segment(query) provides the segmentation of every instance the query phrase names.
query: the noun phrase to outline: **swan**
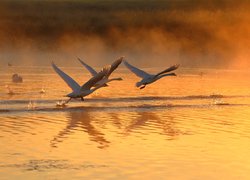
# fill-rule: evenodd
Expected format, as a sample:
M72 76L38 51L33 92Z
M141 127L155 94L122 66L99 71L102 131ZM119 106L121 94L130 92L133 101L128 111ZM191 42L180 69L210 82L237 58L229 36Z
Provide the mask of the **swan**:
M114 70L120 65L124 58L125 57L121 57L119 58L110 65L110 69L108 74L106 74L104 78L97 82L94 86L95 87L99 86L100 85L104 83L104 84L102 87L108 86L106 82L105 84L104 82L106 81L110 82L115 80L119 81L123 79L121 78L113 78L109 79L109 77ZM90 66L84 62L79 58L78 57L79 62L90 72L92 76L96 76L97 74L97 72Z
M17 83L22 83L23 82L23 78L21 76L17 74L13 74L12 77L12 82Z
M62 105L64 105L74 98L81 98L82 101L84 101L84 97L92 93L103 86L108 81L104 81L104 84L100 84L99 86L92 88L97 82L101 80L109 73L110 69L111 68L104 68L98 73L87 81L86 83L81 86L73 79L68 75L65 73L52 62L51 64L56 73L61 77L72 90L73 92L70 93L65 96L69 97L69 99Z
M142 80L136 83L136 86L141 88L139 89L142 89L146 87L146 85L150 84L162 78L162 77L169 76L176 76L176 73L167 73L169 72L176 70L179 66L178 64L171 66L168 68L154 75L152 74L150 74L133 66L126 61L124 59L124 65L132 72L137 76L143 79Z

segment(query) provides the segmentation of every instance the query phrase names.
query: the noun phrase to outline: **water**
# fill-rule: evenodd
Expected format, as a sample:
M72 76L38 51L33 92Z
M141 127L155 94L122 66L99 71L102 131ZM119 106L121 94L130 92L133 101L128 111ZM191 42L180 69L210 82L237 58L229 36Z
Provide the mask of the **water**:
M141 90L133 86L138 78L121 67L113 76L122 77L125 81L112 82L109 87L103 88L86 98L85 102L77 101L72 101L64 108L55 106L58 101L68 99L63 96L71 91L50 67L12 67L0 69L1 80L0 85L0 172L1 179L100 179L151 179L155 178L164 179L249 179L250 165L249 153L250 149L250 73L241 71L234 71L199 69L187 69L181 68L177 72L178 76L163 79ZM62 68L80 83L86 81L90 76L85 70L80 68ZM11 76L14 71L23 76L24 83L18 84L11 83ZM13 93L8 95L7 84ZM156 68L147 70L153 72L160 70ZM199 75L202 70L203 76Z

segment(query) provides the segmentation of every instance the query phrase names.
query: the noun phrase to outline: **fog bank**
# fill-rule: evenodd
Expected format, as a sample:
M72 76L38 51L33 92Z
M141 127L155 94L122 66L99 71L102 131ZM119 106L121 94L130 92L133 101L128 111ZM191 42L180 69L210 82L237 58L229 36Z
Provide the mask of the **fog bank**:
M0 53L1 64L5 64L11 62L17 65L48 65L53 60L66 65L77 66L76 57L80 57L95 66L101 66L111 62L119 56L124 56L130 61L134 63L145 67L150 66L156 67L173 63L180 63L184 67L240 68L250 68L249 58L250 36L250 3L243 1L238 2L232 1L199 1L185 0L173 1L150 1L147 3L140 1L133 3L130 1L108 2L96 1L92 2L82 1L2 1L0 8Z

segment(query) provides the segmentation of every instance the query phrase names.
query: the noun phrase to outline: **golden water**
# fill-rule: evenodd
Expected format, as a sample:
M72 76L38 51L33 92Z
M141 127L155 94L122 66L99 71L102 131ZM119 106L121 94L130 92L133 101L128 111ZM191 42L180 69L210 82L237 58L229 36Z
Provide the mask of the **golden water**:
M56 108L56 102L68 98L62 97L71 91L56 73L52 71L51 67L13 67L0 69L0 179L71 179L75 178L84 179L231 179L250 179L250 160L249 156L250 148L250 73L238 71L188 69L180 68L177 72L178 76L162 79L142 90L138 90L134 85L138 78L121 67L113 76L122 77L123 81L112 82L109 87L103 88L86 98L86 102L73 101L65 108ZM86 81L90 76L84 69L80 68L62 68L80 83ZM11 76L15 71L24 77L24 82L20 84L11 83ZM14 94L7 94L7 84ZM146 69L152 72L156 72L160 69ZM39 93L43 88L46 93ZM200 76L201 70L204 75Z

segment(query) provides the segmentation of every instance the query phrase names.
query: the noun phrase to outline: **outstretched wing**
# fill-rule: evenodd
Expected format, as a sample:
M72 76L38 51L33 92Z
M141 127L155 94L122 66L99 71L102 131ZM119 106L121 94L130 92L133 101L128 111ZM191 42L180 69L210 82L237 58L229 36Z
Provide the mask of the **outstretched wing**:
M98 74L95 70L84 62L79 58L78 57L79 62L90 72L92 76L94 76Z
M179 66L179 64L177 64L172 66L171 66L168 68L155 75L155 77L156 77L162 74L170 72L176 70Z
M68 75L65 73L60 69L52 62L52 64L51 64L53 68L56 72L67 84L72 90L73 91L78 91L80 89L80 85L73 79Z
M151 76L151 75L142 70L139 69L133 66L126 61L124 61L124 65L131 71L136 75L141 78L145 78L146 77Z
M92 87L99 81L103 79L103 77L107 75L109 69L104 68L103 70L96 74L98 75L94 76L90 79L84 84L83 85L81 88L81 90L90 90L91 88Z
M125 57L120 57L120 58L113 62L111 66L110 67L108 74L105 76L109 77L114 70L117 69L117 68L121 63L124 58Z

